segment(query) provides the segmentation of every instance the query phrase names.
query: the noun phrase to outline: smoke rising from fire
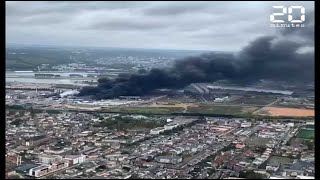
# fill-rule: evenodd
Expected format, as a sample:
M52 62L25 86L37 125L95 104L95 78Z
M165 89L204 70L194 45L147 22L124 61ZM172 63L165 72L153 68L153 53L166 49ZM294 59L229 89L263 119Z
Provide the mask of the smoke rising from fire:
M243 48L240 52L232 54L230 53L210 53L197 56L189 57L176 61L173 67L165 69L152 69L149 72L125 75L120 75L115 79L98 79L99 84L95 87L84 87L78 95L83 96L93 95L95 99L105 99L114 98L120 96L125 96L142 95L156 89L163 88L183 88L191 83L206 82L213 82L219 80L228 80L235 83L242 84L248 84L260 81L261 79L275 81L284 81L292 83L312 83L314 80L314 52L299 53L299 49L310 46L310 42L314 42L314 36L309 33L314 33L314 26L306 26L304 30L300 29L297 32L292 29L281 31L278 36L264 36L256 39ZM310 35L304 34L305 41L298 41L289 37L298 35L305 32Z

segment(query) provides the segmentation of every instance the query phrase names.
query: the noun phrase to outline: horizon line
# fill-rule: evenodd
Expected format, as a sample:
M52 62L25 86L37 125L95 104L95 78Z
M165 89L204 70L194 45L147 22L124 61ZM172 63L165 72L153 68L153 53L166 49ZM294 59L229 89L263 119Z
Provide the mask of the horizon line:
M13 43L5 42L6 48L8 48L8 46L16 45L19 46L34 46L53 47L59 47L78 48L96 48L103 49L101 48L118 49L123 49L142 50L158 50L177 51L195 51L212 52L235 52L233 51L217 51L206 49L178 49L160 48L150 48L128 47L104 46L93 46L87 45L89 46L73 45L63 45L45 44L38 44L20 43Z

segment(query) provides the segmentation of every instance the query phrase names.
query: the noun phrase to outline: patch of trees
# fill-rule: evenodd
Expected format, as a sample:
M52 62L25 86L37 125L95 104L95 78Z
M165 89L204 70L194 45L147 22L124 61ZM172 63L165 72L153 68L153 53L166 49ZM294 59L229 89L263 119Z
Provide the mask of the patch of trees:
M8 109L19 110L25 110L25 108L23 106L19 105L6 105L7 110Z
M305 143L308 148L308 150L313 150L314 148L315 143L312 141L308 140L306 141L305 142Z
M24 122L20 119L16 119L9 124L14 125L18 126L22 124Z
M159 120L138 119L136 119L129 117L118 116L113 118L108 118L101 121L93 125L96 127L106 127L109 129L115 129L122 130L140 128L150 128L150 129L165 125L165 121L163 120L159 121Z
M241 178L252 179L264 179L267 177L264 175L259 173L255 173L255 172L251 170L249 171L242 171L239 173L239 177Z

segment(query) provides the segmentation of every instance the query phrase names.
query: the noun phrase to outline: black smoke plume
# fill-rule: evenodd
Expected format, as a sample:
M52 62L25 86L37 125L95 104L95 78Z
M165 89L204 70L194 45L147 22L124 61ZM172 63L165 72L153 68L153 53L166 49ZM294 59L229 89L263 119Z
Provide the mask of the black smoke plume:
M299 49L309 45L315 39L309 39L306 41L286 40L286 36L296 33L303 34L302 28L297 32L292 29L280 32L280 36L267 36L258 38L245 47L239 52L234 54L220 53L213 53L205 54L195 57L188 57L184 59L176 61L173 67L165 69L153 69L148 72L143 71L136 74L126 75L120 75L116 78L112 80L108 79L99 79L97 87L84 87L78 95L83 96L93 95L96 99L105 99L114 98L120 96L129 96L142 95L156 89L163 88L183 88L191 83L204 82L213 82L219 80L228 80L235 83L246 85L260 81L261 79L275 81L284 81L292 83L301 83L299 84L313 83L314 79L314 52L299 53ZM314 33L313 26L306 26L304 32L308 33ZM315 36L304 34L305 38Z

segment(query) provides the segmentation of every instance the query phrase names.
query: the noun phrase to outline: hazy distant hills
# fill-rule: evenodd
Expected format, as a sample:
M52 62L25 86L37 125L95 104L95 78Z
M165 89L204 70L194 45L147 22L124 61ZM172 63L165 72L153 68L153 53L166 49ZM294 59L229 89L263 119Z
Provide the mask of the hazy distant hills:
M207 51L199 51L177 50L168 50L146 49L138 49L116 48L97 48L91 47L87 48L81 47L62 47L50 46L30 45L26 46L15 44L7 44L6 53L6 69L15 70L32 70L36 69L38 65L44 64L48 64L51 66L60 64L77 63L92 63L94 59L101 58L106 58L111 57L122 56L145 57L154 57L167 56L175 58L180 58L193 55L197 55Z
M69 51L68 51L61 49L56 49L38 48L31 47L27 48L7 48L6 51L6 69L21 70L31 70L42 64L49 64L53 65L73 62L73 60L69 57L73 54Z

